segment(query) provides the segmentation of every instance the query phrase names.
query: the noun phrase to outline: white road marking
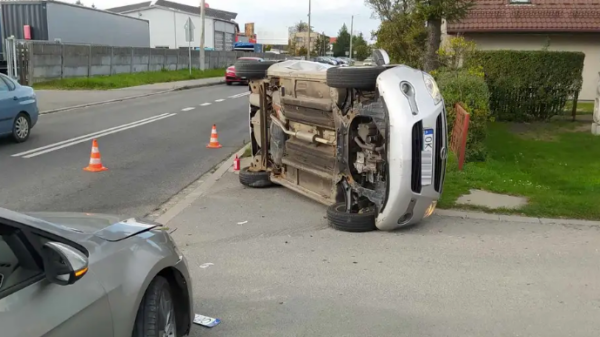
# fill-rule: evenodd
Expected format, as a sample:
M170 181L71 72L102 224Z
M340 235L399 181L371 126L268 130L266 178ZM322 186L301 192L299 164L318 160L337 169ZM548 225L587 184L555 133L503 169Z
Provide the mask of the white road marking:
M184 111L190 111L195 109L195 107L188 107L181 110L182 111L186 112Z
M226 99L219 99L215 100L215 102L221 102L225 100Z
M207 106L212 104L210 103L204 103L199 106Z
M245 92L231 96L228 97L230 98L238 98L246 96L250 94L250 92Z
M12 155L14 157L32 158L43 154L51 152L97 138L98 138L150 123L170 117L175 116L176 113L167 113L130 123L81 136L70 139L52 144L42 147L19 153Z

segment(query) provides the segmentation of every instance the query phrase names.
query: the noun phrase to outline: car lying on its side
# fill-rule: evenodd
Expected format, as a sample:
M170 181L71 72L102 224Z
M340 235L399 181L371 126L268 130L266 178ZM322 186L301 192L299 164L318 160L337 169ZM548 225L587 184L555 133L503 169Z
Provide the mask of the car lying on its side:
M435 81L429 74L403 65L389 65L389 59L384 51L377 51L374 60L380 66L364 67L340 67L309 61L287 61L279 63L240 64L238 71L250 79L249 116L253 161L251 165L241 170L239 177L241 184L252 187L263 187L275 184L281 185L329 206L327 213L329 224L339 230L359 232L377 229L390 230L416 223L432 214L442 191L446 164L447 140L446 114L442 97Z
M0 208L0 322L1 337L120 337L124 336L141 337L185 336L189 334L193 320L193 294L187 262L168 233L159 224L133 219L124 220L108 215L69 213L36 213L22 214Z

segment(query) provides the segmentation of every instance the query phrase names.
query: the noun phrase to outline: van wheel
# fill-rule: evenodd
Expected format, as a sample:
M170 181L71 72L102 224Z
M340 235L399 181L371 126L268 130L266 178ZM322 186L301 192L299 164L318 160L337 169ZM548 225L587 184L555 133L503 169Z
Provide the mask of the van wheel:
M239 172L239 180L241 184L248 187L257 188L262 188L272 186L273 184L270 179L270 173L266 171L253 172L248 170L248 167L242 168Z
M164 277L157 276L150 284L144 295L137 313L134 329L132 337L161 337L166 336L173 337L177 336L176 314L174 301L169 283Z
M387 69L384 67L334 67L327 69L326 78L327 85L333 88L348 89L373 90L376 88L376 82L378 75Z
M340 202L328 207L327 212L327 217L329 225L334 229L346 232L367 232L376 230L375 220L376 216L376 210L374 206L370 206L362 209L357 213L350 213L346 212L346 202Z
M236 75L251 80L258 79L262 79L266 77L267 69L277 62L271 61L265 61L261 62L249 60L239 60L235 63Z

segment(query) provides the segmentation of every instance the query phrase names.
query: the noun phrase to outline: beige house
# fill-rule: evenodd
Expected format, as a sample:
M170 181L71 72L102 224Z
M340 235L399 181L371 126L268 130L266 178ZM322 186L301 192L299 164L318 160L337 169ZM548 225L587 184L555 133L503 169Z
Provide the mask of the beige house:
M308 32L296 32L290 36L290 38L293 42L295 45L296 50L297 50L303 47L308 49ZM318 39L321 34L317 32L311 32L310 35L310 50L314 50L316 47L316 43Z
M476 43L479 49L488 50L508 49L517 50L539 50L547 46L550 51L579 51L585 53L583 76L583 86L579 96L579 100L594 100L600 69L600 0L476 0L476 5L461 22L454 22L444 23L443 39L459 34Z

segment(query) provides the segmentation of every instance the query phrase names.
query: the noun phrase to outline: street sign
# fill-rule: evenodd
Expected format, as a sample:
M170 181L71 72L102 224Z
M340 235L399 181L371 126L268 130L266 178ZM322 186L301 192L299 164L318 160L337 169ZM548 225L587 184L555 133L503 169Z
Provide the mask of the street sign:
M349 51L345 51L345 56L349 56Z
M185 36L186 42L193 42L194 40L194 31L195 27L190 17L188 17L188 19L185 24L184 26L185 32Z

